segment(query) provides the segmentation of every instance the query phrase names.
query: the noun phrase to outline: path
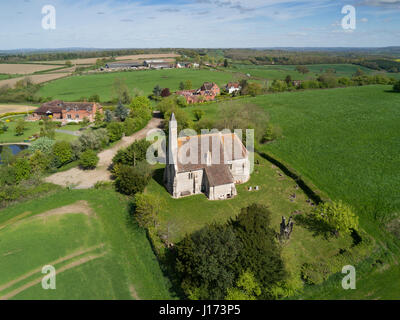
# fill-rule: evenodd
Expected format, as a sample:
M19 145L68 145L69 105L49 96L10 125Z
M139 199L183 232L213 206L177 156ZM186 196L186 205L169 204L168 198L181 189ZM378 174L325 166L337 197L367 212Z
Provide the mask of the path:
M124 138L111 148L103 151L98 154L100 159L97 168L93 170L83 170L79 168L73 168L67 171L57 173L50 176L45 179L46 182L52 183L66 187L68 186L72 186L77 189L87 189L93 187L98 181L111 181L111 174L108 168L112 164L112 160L116 153L122 148L124 148L130 145L135 141L146 137L147 133L151 130L157 128L161 125L162 119L158 118L153 118L145 128L130 136Z
M68 134L71 135L75 136L79 136L83 133L80 131L73 131L60 129L56 129L55 132L60 133Z

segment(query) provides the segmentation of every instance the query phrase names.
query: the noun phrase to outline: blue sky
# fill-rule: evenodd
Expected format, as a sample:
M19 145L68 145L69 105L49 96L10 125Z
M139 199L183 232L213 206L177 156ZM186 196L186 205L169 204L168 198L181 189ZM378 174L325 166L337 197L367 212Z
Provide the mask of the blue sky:
M0 49L84 47L93 48L112 48L201 47L303 47L307 46L330 47L371 47L400 45L400 0L299 0L116 0L0 0ZM357 24L355 30L345 30L340 26L343 15L340 11L344 5L353 5L356 9ZM44 5L53 5L56 10L56 30L43 30L41 23L43 17L41 10Z

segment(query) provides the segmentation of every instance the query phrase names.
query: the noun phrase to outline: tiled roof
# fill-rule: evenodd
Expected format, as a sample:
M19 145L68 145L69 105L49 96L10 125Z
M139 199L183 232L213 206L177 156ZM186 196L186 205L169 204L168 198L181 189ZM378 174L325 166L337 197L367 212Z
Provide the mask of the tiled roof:
M205 168L205 172L210 186L212 187L222 185L230 184L234 182L233 177L229 169L228 165L213 165Z
M64 102L60 100L55 100L53 101L42 104L42 106L35 110L35 113L42 114L44 114L49 111L53 113L60 113L67 108L81 110L85 110L92 111L92 107L96 104L92 102ZM101 106L97 104L98 108L101 108Z

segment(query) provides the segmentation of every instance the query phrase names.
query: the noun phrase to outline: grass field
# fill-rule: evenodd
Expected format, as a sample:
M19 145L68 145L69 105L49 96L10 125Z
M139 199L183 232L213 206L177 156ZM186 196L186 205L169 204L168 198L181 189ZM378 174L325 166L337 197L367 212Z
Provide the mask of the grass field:
M14 143L23 142L33 135L40 133L40 126L38 121L34 122L25 122L25 129L23 135L17 136L15 133L15 128L17 124L17 119L25 116L17 116L15 117L11 117L12 121L5 124L8 126L8 130L0 135L0 143ZM63 133L56 132L55 137L56 140L59 140L72 141L78 138L76 136ZM68 127L64 127L65 130L70 130Z
M232 80L233 75L228 72L224 72L205 70L177 69L170 69L166 70L151 70L124 72L109 73L75 76L51 82L45 85L39 90L38 95L68 101L75 101L83 96L88 97L94 94L99 94L101 101L108 101L112 99L113 93L113 83L116 78L124 79L131 92L135 88L141 90L147 95L151 93L153 89L157 84L164 88L167 87L172 91L178 90L180 81L192 80L193 88L198 88L206 81L213 81L222 86Z
M15 205L0 212L0 253L2 257L0 261L0 298L7 299L171 299L168 281L164 278L146 237L145 232L134 224L128 210L128 199L117 194L111 190L92 190L71 191L65 190L45 198ZM41 286L42 273L41 268L48 264L53 265L57 271L56 290L43 290Z
M359 281L359 290L352 292L344 291L337 287L340 275L321 286L308 287L304 294L300 294L298 298L327 299L357 298L374 299L392 299L400 296L398 281L400 270L396 265L400 255L400 241L389 233L379 221L381 217L398 217L400 210L400 143L399 123L400 119L400 103L399 96L391 92L391 86L367 86L339 89L308 91L266 95L240 101L244 103L256 103L269 114L272 123L281 127L284 137L275 142L261 147L261 151L265 151L288 164L333 199L342 199L355 207L360 218L360 225L382 245L375 254L385 261L384 268L379 271L370 270L375 263L373 258L360 264L357 268L358 272L364 272ZM214 118L218 116L218 104L204 105L205 117ZM190 107L185 110L191 114Z
M152 194L166 202L157 220L160 225L160 229L169 230L170 240L175 243L180 241L186 233L191 233L212 222L223 223L234 217L239 213L241 208L253 203L260 203L268 206L272 213L272 226L278 232L282 216L289 217L295 211L300 211L304 214L313 208L307 201L308 197L301 189L296 188L296 183L291 179L287 177L276 167L256 154L256 159L259 163L255 165L254 171L249 182L242 185L237 185L238 196L233 199L224 201L209 201L204 194L178 199L172 199L162 184L163 169L160 167L156 172L155 177L146 188L146 192ZM350 249L353 243L352 238L348 236L326 239L322 234L316 235L314 231L296 223L291 240L283 246L283 255L287 269L290 273L292 279L301 287L300 270L302 264L329 260L339 253L340 249ZM260 191L248 191L248 186L260 186ZM296 193L296 199L292 202L289 196Z
M359 67L366 75L378 74L385 74L389 77L400 77L400 74L378 72L371 69L360 66L349 64L324 64L308 65L306 66L310 72L303 75L295 70L296 66L274 65L265 66L249 65L242 65L238 64L233 66L230 70L246 74L250 74L252 77L273 80L284 80L287 75L290 75L293 80L301 80L314 79L329 69L335 70L335 75L338 77L352 77Z

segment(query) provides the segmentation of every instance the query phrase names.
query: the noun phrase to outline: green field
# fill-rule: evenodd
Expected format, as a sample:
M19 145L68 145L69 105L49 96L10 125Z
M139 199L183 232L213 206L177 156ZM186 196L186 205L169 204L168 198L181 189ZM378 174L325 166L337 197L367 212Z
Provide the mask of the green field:
M124 80L132 94L134 88L141 90L147 95L151 93L153 89L157 84L164 88L168 87L172 91L178 90L180 81L192 80L193 88L197 88L207 81L212 81L221 86L232 80L233 75L229 72L225 72L205 70L179 69L170 69L166 70L151 70L124 72L118 72L76 76L56 80L45 85L38 91L38 96L51 97L54 99L61 99L67 101L75 101L83 96L88 97L94 94L99 94L101 101L108 101L112 99L113 93L113 83L116 78L120 78Z
M147 239L144 231L136 226L129 213L128 199L110 190L92 190L71 191L65 190L48 197L12 206L0 212L0 253L2 257L0 261L0 298L15 299L171 299L168 281L164 278ZM42 275L41 268L48 264L53 265L58 273L56 279L56 290L43 290L41 284Z
M7 119L12 119L12 121L5 124L8 126L8 130L0 135L0 143L14 143L23 142L33 135L40 133L40 126L38 121L34 122L25 122L26 126L23 135L16 136L15 132L15 128L17 124L17 119L24 116L18 116ZM54 138L58 141L64 140L65 141L72 141L78 138L76 136L64 133L58 133L57 131ZM75 129L72 125L70 129L69 126L61 128L64 130L73 130Z
M390 77L400 78L400 74L380 72L375 71L371 69L360 66L349 64L326 64L306 65L310 72L304 75L295 70L296 66L288 65L271 65L265 66L237 64L230 68L231 71L238 72L245 74L250 74L251 77L262 79L275 80L284 80L287 75L290 75L293 80L313 80L329 69L335 70L335 75L338 77L350 77L360 68L366 75L379 74L384 74Z

